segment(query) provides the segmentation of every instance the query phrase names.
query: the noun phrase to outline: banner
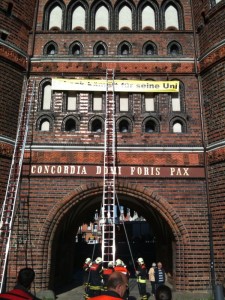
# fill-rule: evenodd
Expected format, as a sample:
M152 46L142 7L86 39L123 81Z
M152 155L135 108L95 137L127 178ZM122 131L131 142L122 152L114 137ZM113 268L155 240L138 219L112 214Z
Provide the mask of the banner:
M115 92L151 92L162 93L175 92L179 92L179 81L161 81L127 80L113 80L115 81L109 80L108 81L99 79L94 80L90 79L74 79L52 78L52 90L67 91L107 91L105 90L111 91L114 89Z

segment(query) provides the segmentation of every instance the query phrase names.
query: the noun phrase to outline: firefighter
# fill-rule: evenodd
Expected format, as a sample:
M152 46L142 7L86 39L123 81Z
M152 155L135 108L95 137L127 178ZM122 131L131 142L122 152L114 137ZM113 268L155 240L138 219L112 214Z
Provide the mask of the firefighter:
M130 274L124 263L121 259L117 259L115 262L115 265L114 270L118 272L120 272L126 275L129 280L129 276Z
M97 296L101 294L102 284L102 259L101 257L97 257L93 263L91 264L90 269L89 280L88 284L89 288L89 297L92 297Z
M114 265L113 261L111 261L108 263L108 267L107 268L103 268L102 274L103 280L103 290L107 290L107 285L109 276L114 272Z
M83 279L84 289L85 291L84 298L88 298L89 296L89 285L88 287L89 275L90 267L92 263L92 262L91 258L87 257L85 261L83 267Z
M136 271L137 279L139 290L140 295L142 300L147 300L148 298L148 296L146 290L147 273L147 269L144 262L143 258L138 258L137 262L138 264L137 270Z
M124 263L121 259L117 259L115 262L115 264L114 271L119 272L123 274L127 277L129 283L129 278L130 274ZM128 299L129 295L129 284L127 287L126 293L125 291L124 299Z

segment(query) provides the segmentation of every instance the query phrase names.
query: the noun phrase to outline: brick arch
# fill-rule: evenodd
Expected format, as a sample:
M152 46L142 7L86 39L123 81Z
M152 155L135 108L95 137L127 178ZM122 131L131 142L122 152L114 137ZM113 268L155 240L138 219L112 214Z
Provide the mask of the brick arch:
M52 251L51 247L54 236L56 233L61 220L65 214L71 210L76 205L77 205L87 198L98 196L102 193L103 187L102 183L93 183L89 184L83 185L64 197L61 202L54 206L49 212L41 231L40 236L42 239L44 236L44 240L39 240L39 244L44 248L38 250L42 252L42 271L46 275L42 277L44 281L50 276L50 271L51 267L49 263L47 264L48 271L46 268L46 258L48 262L51 260ZM165 220L171 229L179 249L184 253L185 249L189 246L189 237L186 229L179 216L173 208L164 198L159 196L156 192L139 184L130 184L127 182L116 184L116 191L121 194L125 194L131 197L137 198L153 207ZM48 287L48 282L42 282L42 287ZM184 271L182 265L182 259L178 258L181 262L181 273Z

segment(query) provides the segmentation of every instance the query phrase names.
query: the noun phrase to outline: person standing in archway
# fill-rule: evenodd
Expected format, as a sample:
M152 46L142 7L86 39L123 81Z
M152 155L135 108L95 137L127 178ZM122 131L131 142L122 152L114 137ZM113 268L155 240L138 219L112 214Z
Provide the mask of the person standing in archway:
M90 273L88 285L88 291L89 297L92 297L97 296L101 294L102 286L102 259L101 257L97 257L90 267Z
M136 270L138 286L139 287L139 291L141 298L141 300L146 300L148 299L148 295L146 291L147 272L147 271L143 258L138 258L137 262L138 264L137 270Z
M157 263L157 268L155 270L155 289L156 291L158 287L164 284L166 280L166 276L165 271L162 267L162 263L160 262Z
M149 275L149 280L151 284L151 289L152 295L155 295L155 272L156 264L157 263L153 262L151 268L150 268L148 273Z

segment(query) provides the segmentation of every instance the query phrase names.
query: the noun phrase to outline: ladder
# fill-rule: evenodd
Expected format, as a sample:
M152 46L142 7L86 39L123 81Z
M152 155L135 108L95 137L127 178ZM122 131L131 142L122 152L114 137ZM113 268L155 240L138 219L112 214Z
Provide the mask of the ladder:
M34 95L35 81L31 82L28 81L24 82L23 92L24 92L21 110L20 113L18 123L16 138L12 160L8 180L5 197L1 211L0 230L0 284L0 292L1 294L4 285L4 281L6 273L7 264L7 260L9 252L10 242L12 230L13 220L15 212L18 189L19 188L20 178L23 160L28 131L28 124Z
M115 118L114 116L115 112L114 89L114 70L106 70L106 115L105 120L104 143L104 175L103 190L102 213L102 257L103 265L111 261L115 262L115 196L115 175L116 171L115 164Z

